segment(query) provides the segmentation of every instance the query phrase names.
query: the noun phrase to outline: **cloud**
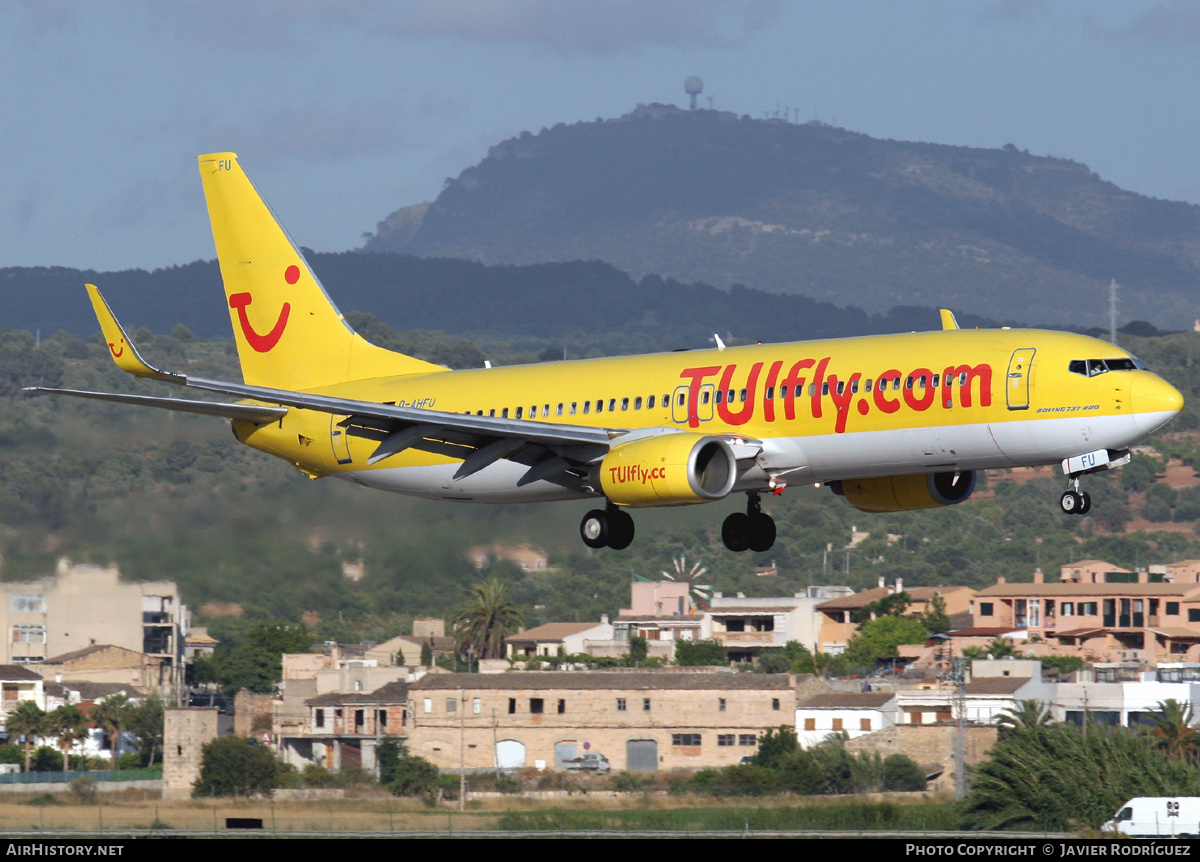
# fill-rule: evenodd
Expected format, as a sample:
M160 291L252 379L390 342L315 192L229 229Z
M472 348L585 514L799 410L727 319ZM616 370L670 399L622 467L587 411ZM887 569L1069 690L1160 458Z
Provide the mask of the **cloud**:
M157 224L195 206L194 181L194 168L189 164L190 171L184 171L182 165L172 178L149 176L134 179L122 189L102 202L89 216L91 230L98 232L152 222Z
M244 150L266 155L292 157L303 160L322 159L343 159L425 146L430 144L420 131L424 124L416 121L438 116L457 116L463 109L454 101L438 101L426 98L412 102L402 93L394 92L369 101L345 102L332 106L313 101L300 105L283 106L257 113L251 120L216 125L191 117L183 121L201 149Z
M27 184L21 195L15 202L10 211L10 216L16 231L24 233L28 231L37 213L39 202L40 187L35 184Z
M997 0L976 14L976 19L982 23L999 22L1010 22L1046 11L1048 7L1046 0Z
M1193 2L1159 3L1151 9L1139 15L1127 24L1117 27L1104 27L1097 25L1097 29L1110 37L1153 44L1192 47L1200 46L1200 6Z
M401 41L441 40L494 44L512 43L539 46L561 53L609 54L635 51L647 45L729 47L743 44L749 36L777 22L782 15L783 0L594 0L585 4L558 0L414 0L403 4L374 0L265 0L249 4L236 0L213 0L205 4L156 4L150 14L155 26L173 32L179 39L239 50L291 50L314 42L331 27L371 33L385 33Z

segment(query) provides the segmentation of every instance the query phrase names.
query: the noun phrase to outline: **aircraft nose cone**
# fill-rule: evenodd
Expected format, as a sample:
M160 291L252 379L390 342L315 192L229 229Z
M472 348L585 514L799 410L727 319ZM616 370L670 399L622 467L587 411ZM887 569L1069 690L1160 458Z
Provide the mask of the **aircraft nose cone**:
M1161 427L1182 410L1184 403L1183 395L1172 385L1157 375L1150 373L1138 374L1131 387L1131 404L1137 426L1145 433L1151 433Z

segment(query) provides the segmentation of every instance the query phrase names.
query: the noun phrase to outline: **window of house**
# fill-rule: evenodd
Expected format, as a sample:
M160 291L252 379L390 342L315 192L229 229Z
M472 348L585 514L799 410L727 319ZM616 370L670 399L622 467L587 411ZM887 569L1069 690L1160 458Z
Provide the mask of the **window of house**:
M325 724L325 712L323 708L318 708L315 710L314 725L318 728L324 728Z
M1059 609L1059 616L1074 616L1074 602L1060 602Z
M651 698L643 698L643 711L651 711Z
M870 718L861 718L860 721L860 730L864 731L868 731L872 730L871 723L872 723Z
M776 711L780 710L780 700L777 698L772 698L772 709Z
M9 597L10 611L17 613L35 613L40 614L46 612L46 608L44 596L35 594L14 594Z
M1180 602L1166 602L1165 609L1166 615L1177 616L1179 615Z
M544 700L541 698L530 698L530 712L533 714L541 714L544 710Z
M724 712L726 709L726 698L719 698L719 711Z
M457 709L457 698L446 698L446 714L452 714L456 713Z
M432 713L432 698L425 698L423 701L423 709L426 714Z
M365 710L359 709L354 711L354 725L356 731L361 732L365 725L366 720L365 717Z
M516 714L516 698L509 698L508 705L508 714Z
M481 714L481 699L477 697L473 698L472 705L472 710L473 714Z
M739 742L739 746L755 746L757 743L757 737L753 734L740 734L738 738Z
M1196 608L1188 608L1188 622L1200 622L1200 609Z
M832 730L836 732L843 730L843 719L839 718L834 718L832 721Z
M45 626L29 624L17 624L12 627L11 634L11 643L36 644L45 644L47 639Z
M980 616L992 616L994 611L994 603L980 603Z
M387 709L378 709L376 717L377 726L380 732L386 731L387 725Z
M734 734L718 734L718 747L731 747L735 745L736 735Z
M617 698L617 711L626 711L627 707L625 698Z
M559 698L557 704L557 714L565 714L565 699Z
M804 718L804 731L816 731L815 723L816 725L815 718Z
M678 733L672 735L672 746L685 746L696 747L702 744L700 734Z

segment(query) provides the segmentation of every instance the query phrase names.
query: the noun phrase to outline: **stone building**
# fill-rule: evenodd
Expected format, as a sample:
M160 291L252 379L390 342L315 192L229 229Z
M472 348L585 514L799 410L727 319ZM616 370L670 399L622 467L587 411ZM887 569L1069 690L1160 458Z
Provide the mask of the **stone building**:
M217 738L218 709L212 707L198 708L181 708L169 707L164 710L163 764L163 800L190 799L194 783L200 775L203 745Z
M516 672L492 675L452 674L429 675L409 686L409 749L444 769L534 768L556 770L586 750L605 754L614 770L654 771L736 764L742 756L755 753L759 735L768 728L795 724L796 678L781 675L698 672L600 671L596 672Z

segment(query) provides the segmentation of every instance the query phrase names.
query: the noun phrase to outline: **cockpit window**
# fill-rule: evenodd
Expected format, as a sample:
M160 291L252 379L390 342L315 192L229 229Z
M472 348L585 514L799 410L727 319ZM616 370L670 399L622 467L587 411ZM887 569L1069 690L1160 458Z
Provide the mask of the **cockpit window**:
M1078 374L1088 377L1093 377L1110 371L1131 370L1146 370L1146 366L1139 360L1133 357L1120 357L1122 358L1103 359L1071 360L1069 364L1069 372Z

